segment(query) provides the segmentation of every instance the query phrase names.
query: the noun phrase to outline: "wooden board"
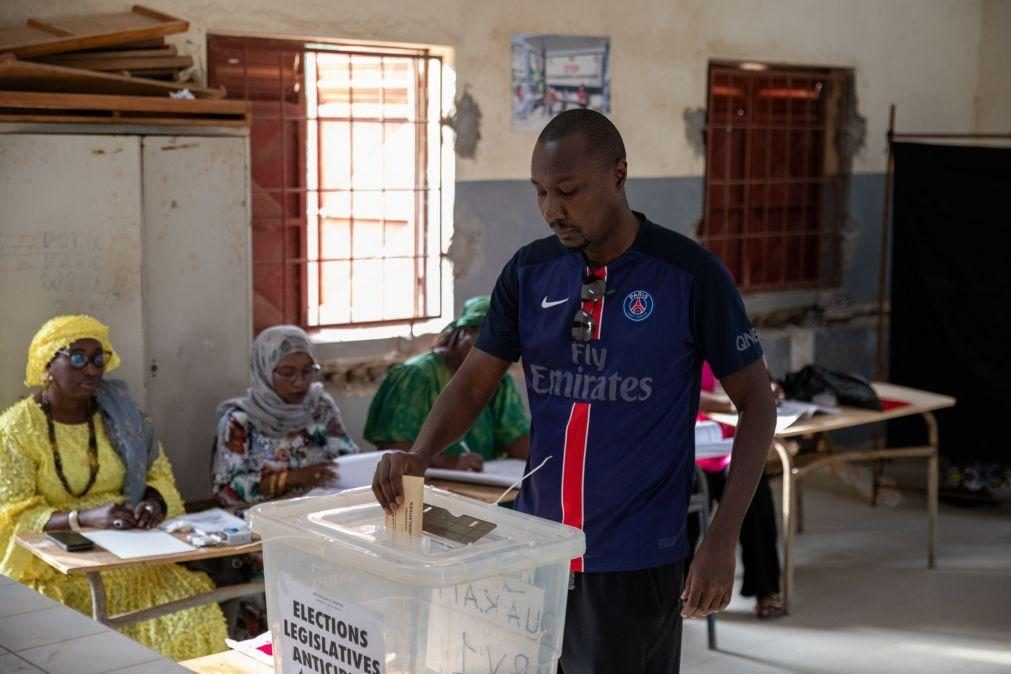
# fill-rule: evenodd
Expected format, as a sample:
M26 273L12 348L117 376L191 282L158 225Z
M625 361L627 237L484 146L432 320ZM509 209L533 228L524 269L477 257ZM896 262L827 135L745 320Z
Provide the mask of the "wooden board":
M45 60L45 64L105 72L132 71L146 71L181 70L193 66L193 59L189 56L182 56L131 57L119 58L83 58L63 59L56 57Z
M140 71L129 71L125 74L135 77L141 77L163 81L179 83L188 88L199 86L194 81L188 80L185 81L181 79L187 71L173 70L144 70Z
M75 93L112 95L168 97L169 93L188 89L198 98L220 99L225 97L224 89L189 88L181 84L92 71L20 60L11 54L0 55L0 90L15 91Z
M146 49L102 50L82 51L34 57L24 60L30 60L61 65L73 65L77 62L101 59L144 58L163 58L177 55L177 48L173 45Z
M188 22L136 4L129 12L102 14L66 16L47 19L29 18L25 26L5 28L0 29L0 53L9 52L19 56L34 56L103 47L152 39L172 34L185 32L189 27Z
M108 50L112 51L119 50L142 50L162 48L167 46L164 38L160 37L147 40L110 45L91 49L80 50L82 52Z
M258 552L262 549L259 540L244 545L197 548L185 552L134 559L121 559L106 550L97 547L93 550L81 552L67 552L48 539L44 533L25 533L16 535L16 543L31 552L42 560L62 573L80 575L96 571L103 571L111 569L185 562ZM185 541L185 534L172 534L181 540Z
M195 126L248 127L251 122L251 103L239 100L176 100L165 98L0 91L0 122L34 122L167 125L172 126Z

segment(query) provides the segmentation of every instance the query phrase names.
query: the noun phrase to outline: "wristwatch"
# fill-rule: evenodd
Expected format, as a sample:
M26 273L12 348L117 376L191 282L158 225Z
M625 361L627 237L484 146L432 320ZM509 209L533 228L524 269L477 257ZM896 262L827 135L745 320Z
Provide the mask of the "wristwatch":
M69 512L68 517L69 524L71 530L77 532L81 530L81 527L79 523L79 514L78 510L74 509Z

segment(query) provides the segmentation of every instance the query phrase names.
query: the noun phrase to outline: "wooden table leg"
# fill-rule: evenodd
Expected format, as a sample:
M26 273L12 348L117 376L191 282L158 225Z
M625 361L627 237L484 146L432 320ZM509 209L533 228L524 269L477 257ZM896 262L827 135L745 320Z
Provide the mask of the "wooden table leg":
M92 612L94 620L104 625L111 626L108 620L107 605L107 598L103 580L100 572L91 572L86 574L91 594L93 611Z
M936 419L932 413L928 412L922 415L927 425L928 431L928 444L934 451L928 459L927 466L928 546L928 569L935 568L937 540L939 475L938 438L938 432Z
M773 445L780 459L782 466L782 503L783 517L782 526L783 548L783 602L784 610L788 608L793 589L794 546L796 531L796 485L791 456L787 448L782 441L774 438Z
M796 504L795 520L796 524L795 527L797 533L803 533L804 523L804 503L802 486L800 481L794 478L793 483L793 490L795 495L794 499Z
M263 593L265 583L261 580L248 583L218 587L210 591L162 604L109 616L108 611L106 590L100 572L88 572L86 576L90 589L93 607L92 615L94 620L111 628L116 629L184 610L211 603L220 603L231 599Z

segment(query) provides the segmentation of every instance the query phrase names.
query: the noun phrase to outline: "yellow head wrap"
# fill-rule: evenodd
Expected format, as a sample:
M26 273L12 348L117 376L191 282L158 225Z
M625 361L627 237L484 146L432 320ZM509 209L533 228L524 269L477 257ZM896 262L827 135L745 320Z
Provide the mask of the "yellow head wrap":
M46 367L51 362L58 352L80 339L94 339L100 342L104 350L112 354L103 371L110 372L120 365L120 359L108 339L109 327L94 318L86 315L58 316L46 322L34 336L29 347L25 386L43 386L45 382Z

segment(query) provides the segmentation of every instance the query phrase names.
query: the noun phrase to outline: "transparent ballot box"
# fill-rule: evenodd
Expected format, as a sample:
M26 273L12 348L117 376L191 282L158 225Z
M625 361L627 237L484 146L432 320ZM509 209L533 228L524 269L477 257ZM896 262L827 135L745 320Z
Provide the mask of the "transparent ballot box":
M385 515L368 486L327 496L266 503L252 508L247 515L251 528L262 537L267 602L276 669L284 674L554 674L561 651L570 560L584 553L584 533L573 528L429 487L424 489L424 535L414 538L386 530Z

